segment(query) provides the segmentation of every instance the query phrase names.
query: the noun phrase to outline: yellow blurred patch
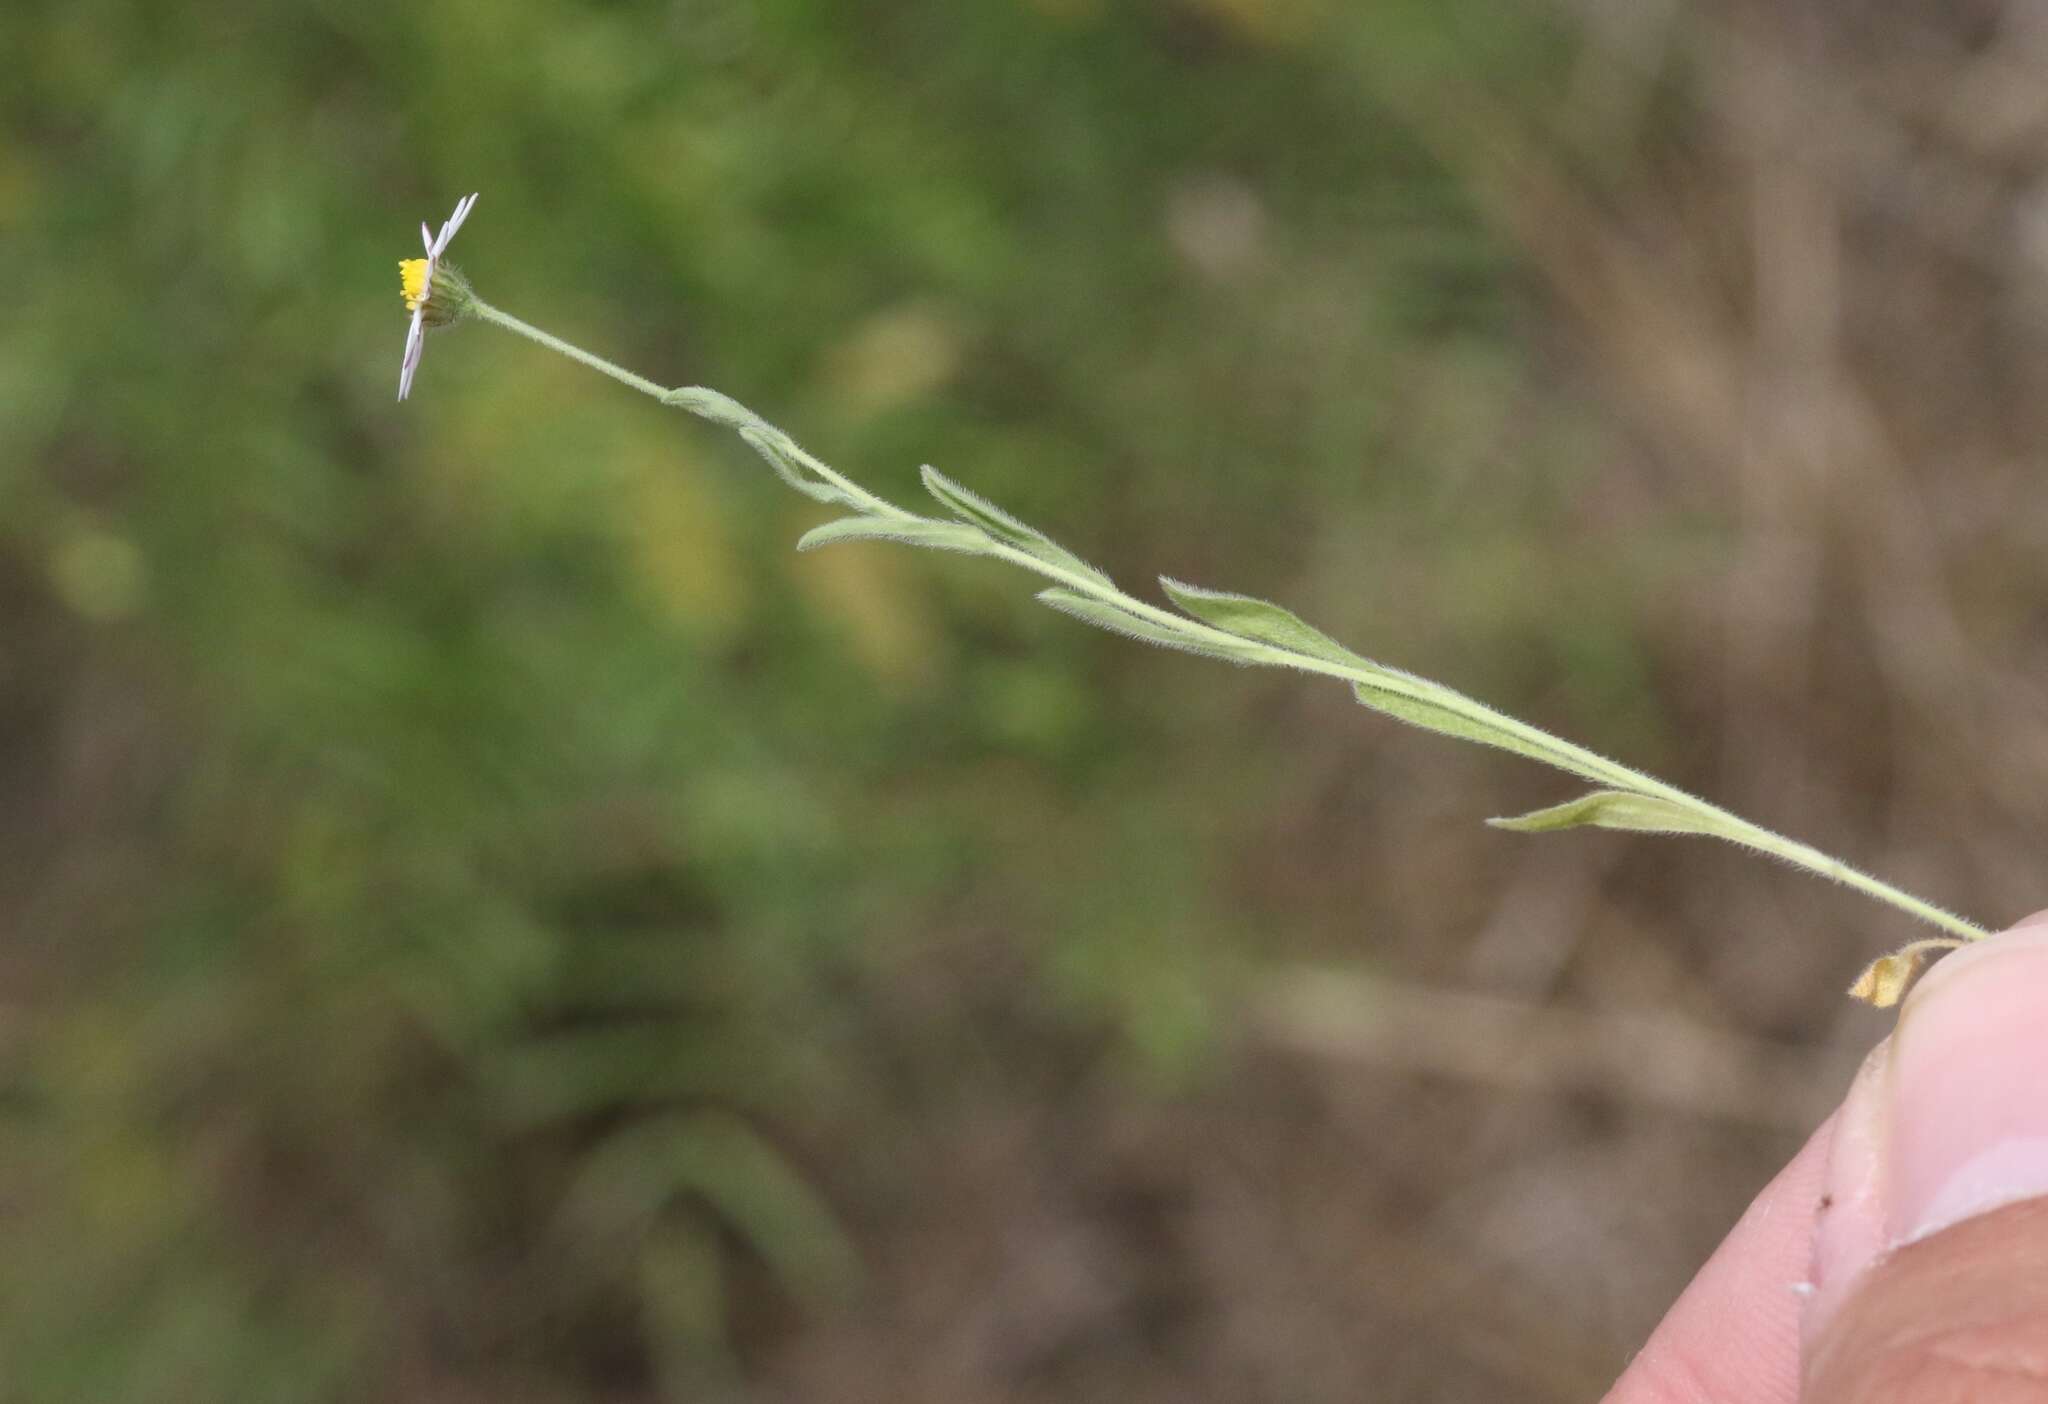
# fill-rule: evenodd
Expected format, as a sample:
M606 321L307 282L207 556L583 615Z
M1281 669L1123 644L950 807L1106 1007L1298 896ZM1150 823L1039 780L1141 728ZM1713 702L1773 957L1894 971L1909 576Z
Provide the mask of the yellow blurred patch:
M847 640L857 659L890 693L899 696L926 690L937 677L939 635L917 589L904 581L905 548L892 543L857 542L835 545L796 557L795 582L813 608L829 619L832 629Z
M438 394L432 436L421 448L418 463L421 507L438 528L491 540L501 550L528 550L554 534L595 528L618 541L629 585L666 620L708 646L723 643L743 629L751 602L748 578L733 546L730 519L713 484L718 469L701 459L693 425L676 415L648 412L575 365L509 342L496 347L480 329L459 328L437 337L426 366L451 338L470 336L475 344L457 349L488 366L464 371L470 383Z
M50 579L58 594L75 613L92 621L109 622L131 616L141 607L148 580L147 564L137 546L122 535L78 522L62 532L54 546L49 563Z
M621 526L631 545L636 576L647 598L672 622L703 641L715 644L730 640L743 625L747 601L746 587L721 503L707 487L703 469L672 443L659 455L639 458L620 494Z
M825 377L840 410L857 420L883 413L928 395L951 379L959 367L964 339L956 319L929 303L913 302L882 310L866 319L827 353Z
M139 1238L158 1231L182 1207L182 1180L160 1141L138 1132L137 1110L148 1089L146 1066L138 1060L139 1045L132 1023L108 1008L88 1007L63 1021L49 1039L41 1069L56 1098L86 1130L94 1153L80 1158L68 1180L73 1204L95 1228Z
M562 509L571 481L566 473L537 474L532 466L549 444L554 427L574 412L578 368L555 357L511 354L526 349L494 346L480 328L458 328L431 335L414 395L417 403L416 471L420 503L437 525L471 534L510 531L522 515L550 516ZM460 358L474 363L450 369L439 365Z

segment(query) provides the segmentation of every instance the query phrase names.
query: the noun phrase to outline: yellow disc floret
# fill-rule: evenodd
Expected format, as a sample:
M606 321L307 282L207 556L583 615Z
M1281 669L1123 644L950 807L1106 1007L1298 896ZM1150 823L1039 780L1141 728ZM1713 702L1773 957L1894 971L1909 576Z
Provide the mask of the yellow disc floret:
M409 259L400 261L402 294L408 311L413 312L426 326L441 327L457 321L467 312L472 296L466 280L445 260L431 256L423 259Z
M417 311L421 303L426 299L429 289L430 262L426 259L415 258L400 261L402 290L408 311Z

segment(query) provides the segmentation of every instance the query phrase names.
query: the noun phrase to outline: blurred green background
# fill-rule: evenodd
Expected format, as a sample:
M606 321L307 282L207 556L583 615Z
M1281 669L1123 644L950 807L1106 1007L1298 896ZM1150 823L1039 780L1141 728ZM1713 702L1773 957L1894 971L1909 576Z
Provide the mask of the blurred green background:
M485 298L667 384L706 383L744 400L866 485L909 504L926 461L1071 544L1137 591L1156 573L1277 598L1355 647L1462 687L1996 922L2039 903L2044 654L2042 36L2009 6L1382 0L460 0L11 1L0 21L0 1401L1278 1400L1590 1398L1885 1026L1837 996L1861 962L1911 933L1890 915L1732 853L1599 837L1514 840L1476 820L1564 797L1555 776L1391 727L1326 686L1147 651L1047 613L996 566L865 544L791 553L818 514L721 434L486 326L433 335L410 403L393 403L404 325L396 262L471 189L482 197L452 253Z

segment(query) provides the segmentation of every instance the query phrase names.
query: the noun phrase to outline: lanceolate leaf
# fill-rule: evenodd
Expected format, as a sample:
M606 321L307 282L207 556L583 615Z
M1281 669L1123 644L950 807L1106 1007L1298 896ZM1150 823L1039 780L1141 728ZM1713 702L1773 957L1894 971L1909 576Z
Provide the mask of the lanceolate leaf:
M886 540L931 548L975 553L985 547L985 537L972 527L922 518L868 515L839 519L811 529L798 540L797 550L806 551L837 542L857 540Z
M963 520L981 527L1000 540L1019 545L1046 541L1043 534L976 494L945 477L929 464L920 468L920 476L928 492L951 512Z
M1542 734L1527 735L1489 720L1479 704L1467 702L1464 709L1366 683L1355 684L1353 693L1362 704L1423 729L1506 750L1595 782L1614 783L1625 771L1596 757L1579 753Z
M923 483L930 494L959 519L980 528L996 540L1046 562L1086 577L1107 588L1115 589L1108 576L1036 529L947 478L928 464L920 469Z
M1050 607L1110 631L1161 646L1240 663L1251 660L1227 650L1227 645L1211 646L1205 642L1171 630L1143 617L1078 592L1060 586L1038 592L1036 598Z
M669 390L660 397L661 403L680 408L714 423L737 430L753 426L769 427L753 411L721 392L702 386L691 386Z
M1689 806L1659 796L1613 791L1597 791L1568 802L1517 817L1490 819L1491 826L1526 833L1543 833L1579 827L1590 827L1671 834L1684 833L1721 837L1735 842L1754 843L1732 825L1718 821L1696 804Z
M1376 667L1281 607L1256 597L1208 590L1161 576L1161 586L1174 603L1191 616L1211 626L1239 636L1270 644L1286 651L1352 667Z

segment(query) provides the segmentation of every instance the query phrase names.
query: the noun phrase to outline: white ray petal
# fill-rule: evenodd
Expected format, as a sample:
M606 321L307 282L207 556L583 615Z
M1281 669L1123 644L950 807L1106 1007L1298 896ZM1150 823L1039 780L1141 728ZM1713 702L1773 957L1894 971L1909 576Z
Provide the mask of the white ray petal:
M424 338L423 310L415 310L411 320L402 361L398 399L403 402L408 396L415 373L421 358Z

